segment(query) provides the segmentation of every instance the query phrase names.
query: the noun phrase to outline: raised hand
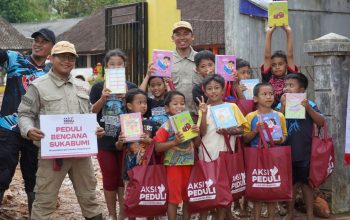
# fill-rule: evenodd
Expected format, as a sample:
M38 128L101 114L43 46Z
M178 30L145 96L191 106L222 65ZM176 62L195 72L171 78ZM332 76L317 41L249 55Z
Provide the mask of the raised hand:
M147 75L150 76L152 76L150 75L156 71L156 69L153 64L154 63L149 63L148 66Z
M206 113L208 109L208 105L205 103L204 98L202 95L200 100L197 96L196 98L199 103L199 110L203 112L204 113Z
M105 103L108 98L111 92L111 90L107 88L104 88L101 95L101 98Z

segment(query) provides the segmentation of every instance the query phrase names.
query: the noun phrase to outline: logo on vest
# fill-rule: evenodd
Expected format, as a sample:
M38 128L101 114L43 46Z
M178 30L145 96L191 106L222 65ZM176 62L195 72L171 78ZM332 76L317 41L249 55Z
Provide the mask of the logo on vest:
M233 176L232 175L231 188L231 193L238 193L244 191L246 188L246 182L245 180L246 176L244 172L240 173L239 173Z
M277 167L275 165L273 169L254 169L252 173L252 179L253 187L260 188L280 187L281 183L281 176L276 174L279 172L279 171Z
M166 196L165 187L162 183L160 186L143 186L141 189L139 198L140 200L139 205L164 205L166 202Z
M74 118L72 117L64 117L63 121L64 119L64 124L73 124L74 122Z
M194 183L190 183L188 187L188 195L189 199L191 202L207 200L212 200L216 198L216 189L214 185L213 187L213 183L214 183L212 179L208 179L207 181L196 182Z

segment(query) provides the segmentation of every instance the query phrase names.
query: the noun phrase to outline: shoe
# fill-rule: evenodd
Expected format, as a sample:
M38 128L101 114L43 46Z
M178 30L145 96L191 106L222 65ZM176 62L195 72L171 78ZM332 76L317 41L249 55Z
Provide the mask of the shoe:
M90 218L85 217L86 220L102 220L102 214L99 214L95 216Z

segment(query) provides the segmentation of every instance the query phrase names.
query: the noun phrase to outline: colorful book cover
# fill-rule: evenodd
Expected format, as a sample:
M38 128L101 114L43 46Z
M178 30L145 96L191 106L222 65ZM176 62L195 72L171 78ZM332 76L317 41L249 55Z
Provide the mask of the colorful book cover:
M163 50L153 50L153 59L152 57L154 67L156 68L156 71L152 73L152 76L169 77L170 79L171 75L173 59L173 51Z
M190 111L185 111L170 117L171 121L171 124L173 128L176 132L182 132L184 135L184 141L186 141L194 138L198 136L198 134L193 132L191 128L194 124L194 123L189 112Z
M279 26L288 25L288 2L286 1L273 1L275 2L271 2L268 7L268 25L271 27L275 26L273 25Z
M286 93L286 102L285 117L288 119L305 119L305 108L301 103L305 98L306 100L306 93Z
M126 81L125 68L113 68L109 69L105 69L105 87L111 90L111 94L125 94L127 89L126 86Z
M259 114L258 116L259 122L265 122L268 126L269 132L270 132L273 139L274 140L279 140L283 135L281 127L280 119L277 112L271 112L273 113L263 114ZM267 134L266 135L266 130L264 130L264 135L266 140L269 141L269 138Z
M253 90L256 84L257 85L259 83L259 79L247 79L245 80L240 80L240 84L246 86L247 90L244 90L243 93L244 97L248 100L252 100L254 95L253 94Z
M215 58L215 73L221 75L225 80L226 81L234 81L233 74L234 73L236 72L236 56L232 55L216 55Z
M122 114L120 117L121 127L121 129L125 136L127 142L134 142L140 140L141 135L143 134L143 130L141 113L139 112L137 113Z
M237 123L232 107L229 103L225 103L223 104L212 106L210 106L210 110L214 120L217 129L218 128L228 128L237 127Z

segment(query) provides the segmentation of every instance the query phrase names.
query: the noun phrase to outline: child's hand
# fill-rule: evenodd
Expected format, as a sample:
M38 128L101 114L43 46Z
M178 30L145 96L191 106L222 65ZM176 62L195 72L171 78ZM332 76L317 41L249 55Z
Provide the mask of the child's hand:
M143 133L140 138L140 142L143 143L147 144L151 143L152 139L150 138L148 134L144 133Z
M228 128L227 130L228 134L233 135L241 135L243 131L243 128L241 127L235 127L233 128Z
M281 97L280 102L281 100L281 105L282 105L284 109L286 105L286 94L283 94Z
M154 63L149 63L148 66L147 75L149 76L153 75L151 74L153 73L157 70L156 69L153 64Z
M275 30L276 28L275 24L274 26L270 27L268 26L267 25L265 29L266 33L272 34Z
M258 122L257 121L256 126L253 131L257 133L259 132L259 129L257 128L262 127L264 127L264 123L262 122Z
M111 92L111 90L107 88L104 88L101 95L101 100L102 98L103 102L106 102Z
M232 71L231 76L233 80L233 81L237 81L238 80L238 76L237 71Z
M305 107L305 110L308 110L311 106L310 107L309 103L307 99L304 99L301 103L301 105Z
M282 28L286 33L291 33L292 31L291 27L288 25L283 25Z
M175 135L175 137L173 141L174 141L174 146L175 146L181 143L182 141L183 143L184 137L184 136L182 132L177 132Z
M238 88L239 90L243 92L243 91L247 90L247 87L245 85L241 84L238 86Z
M208 109L208 107L204 100L204 98L202 95L200 100L197 96L196 98L199 103L199 110L203 112L204 113L206 113Z
M96 132L95 132L97 136L97 138L101 138L105 135L105 131L104 128L100 127L97 127Z
M274 139L274 143L277 144L282 144L284 141L284 137L279 138L281 139L275 140Z
M198 125L194 124L194 126L193 124L191 128L192 132L197 133L201 132L200 131L200 129Z
M124 144L126 139L126 138L123 132L120 132L120 134L118 138L118 142L116 143Z
M225 128L218 128L216 131L217 133L221 135L228 134L229 133L227 129Z

